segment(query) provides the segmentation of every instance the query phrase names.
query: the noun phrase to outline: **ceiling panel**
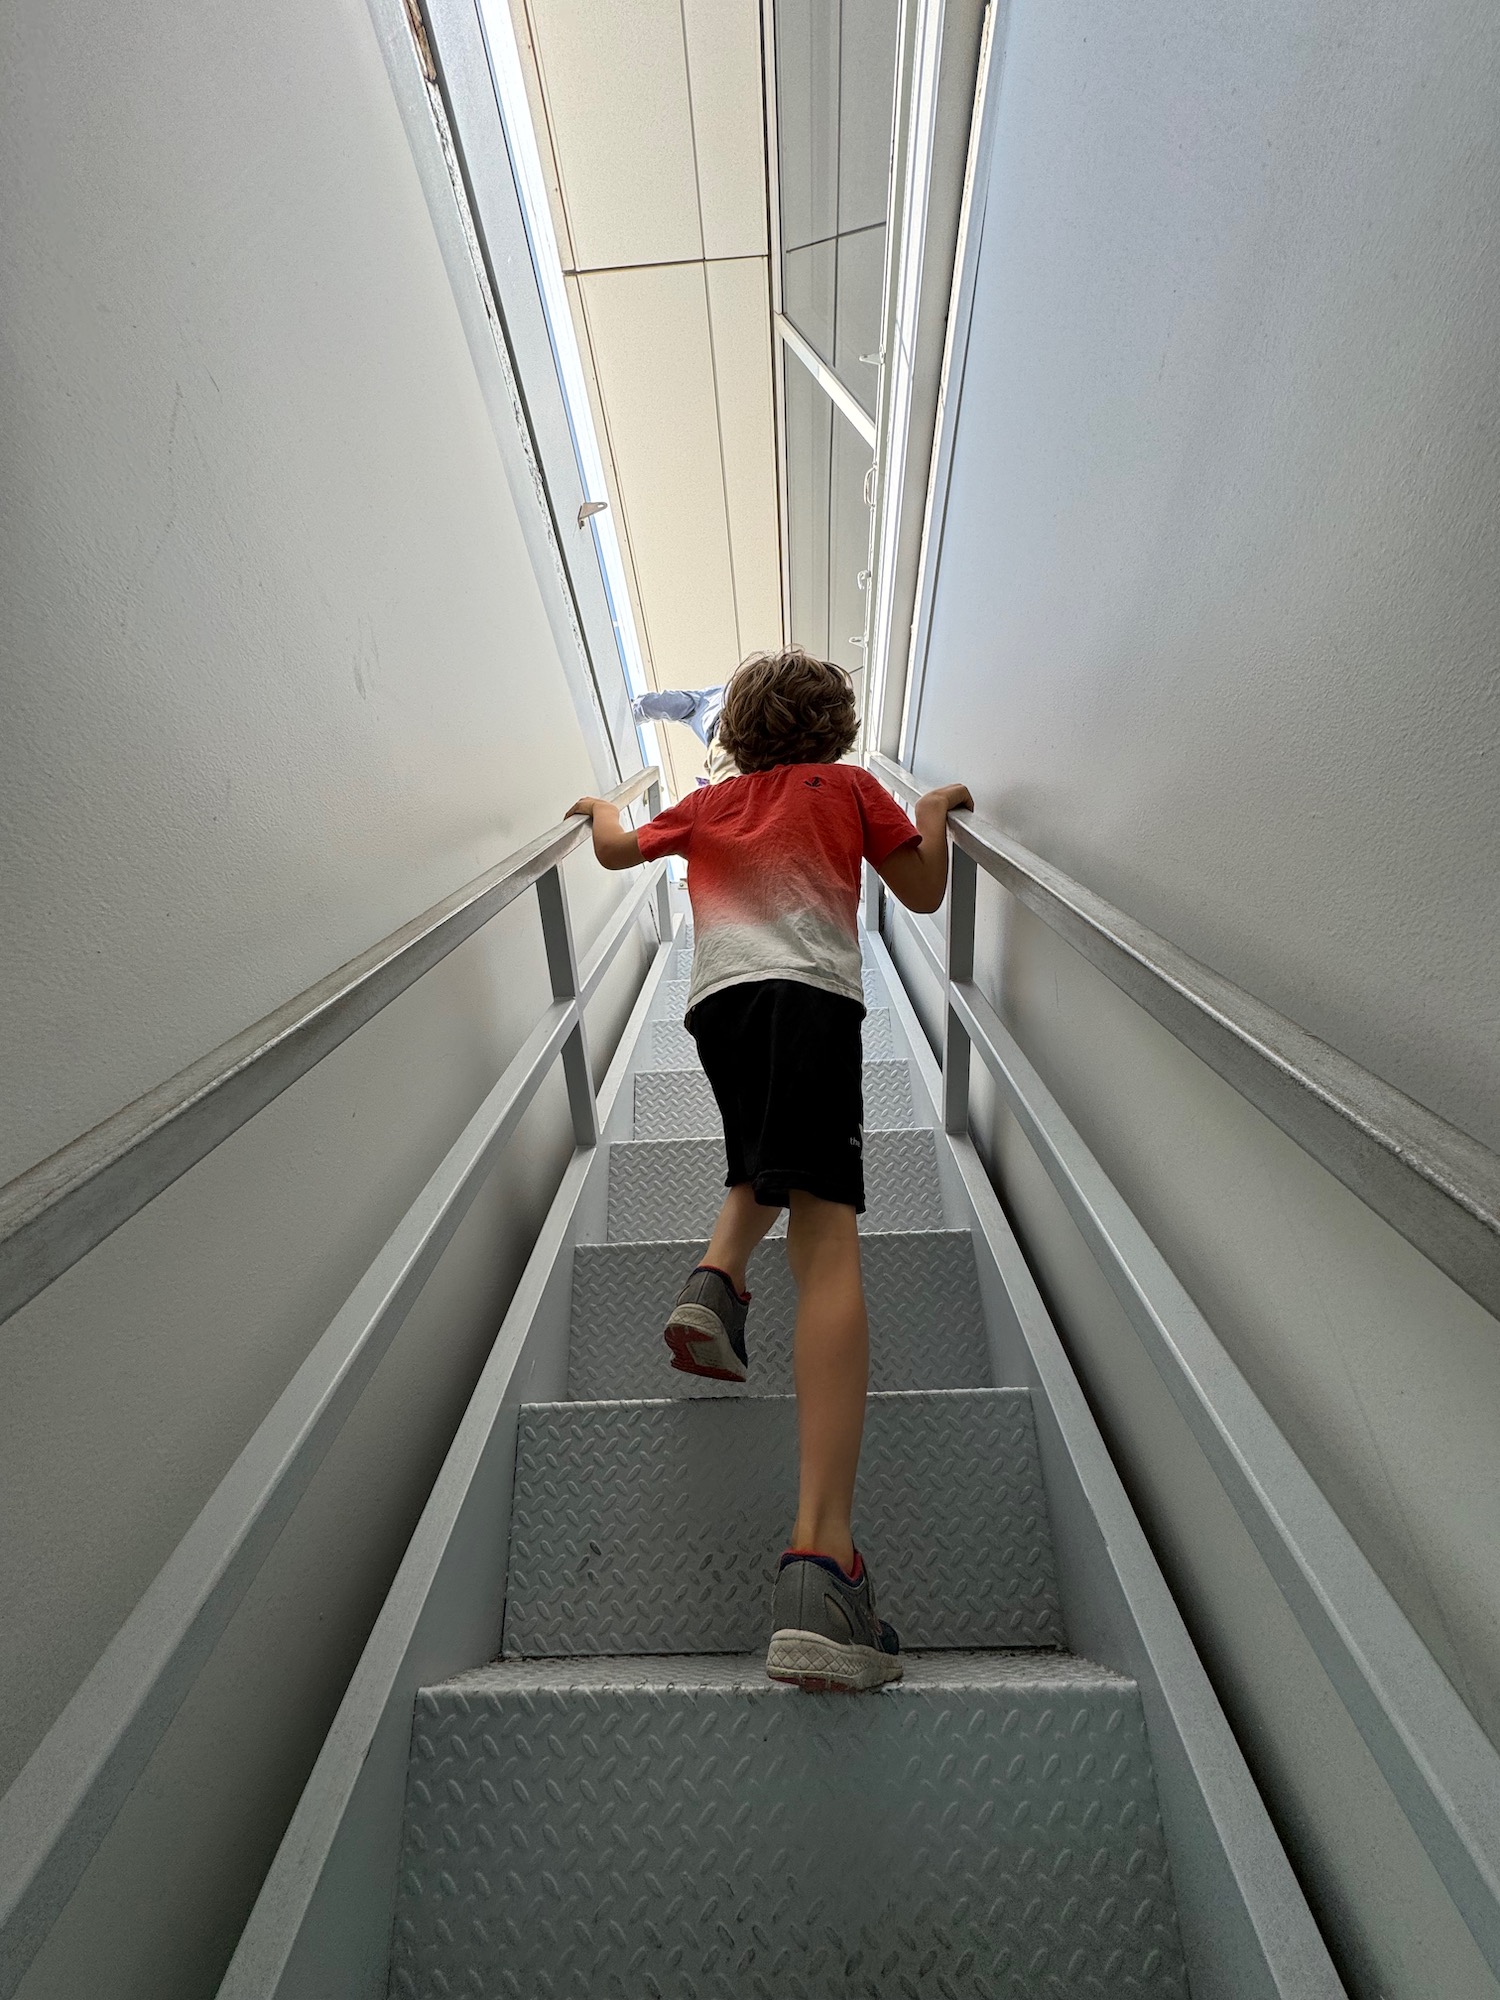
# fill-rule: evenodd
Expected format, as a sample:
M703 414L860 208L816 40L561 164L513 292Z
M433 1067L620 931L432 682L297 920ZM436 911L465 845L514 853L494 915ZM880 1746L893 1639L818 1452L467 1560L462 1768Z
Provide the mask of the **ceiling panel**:
M655 678L660 686L703 686L723 678L738 661L736 627L703 268L697 265L603 273L582 278L581 289L600 393L606 411L621 507L637 578Z
M510 0L528 57L528 81L562 241L570 245L568 288L647 676L657 686L699 686L723 680L746 651L781 643L782 596L766 208L762 0ZM679 726L665 725L660 736L678 792L703 767L700 746ZM819 167L831 190L837 157L836 133L823 135ZM837 80L837 38L824 35L824 72Z
M710 259L763 255L767 248L761 29L759 0L682 0L686 35L705 255Z
M558 160L553 143L550 115L542 83L539 62L527 0L511 0L511 14L535 139L545 182L561 261L565 271L572 268L576 260L571 240L569 219L563 202Z
M574 255L580 268L696 258L702 254L683 26L679 0L524 0L541 82Z
M619 481L609 415L600 388L598 369L594 356L592 329L583 294L584 279L569 275L565 280L589 390L590 402L606 475L607 493L615 523L630 595L631 607L648 683L663 684L655 670L651 646L651 628L630 537L628 512ZM656 723L656 737L670 797L680 798L706 768L705 752L690 730L672 723Z
M773 648L781 642L780 544L777 499L767 260L761 259L709 264L707 269L720 407L720 427L734 566L734 582L741 652Z

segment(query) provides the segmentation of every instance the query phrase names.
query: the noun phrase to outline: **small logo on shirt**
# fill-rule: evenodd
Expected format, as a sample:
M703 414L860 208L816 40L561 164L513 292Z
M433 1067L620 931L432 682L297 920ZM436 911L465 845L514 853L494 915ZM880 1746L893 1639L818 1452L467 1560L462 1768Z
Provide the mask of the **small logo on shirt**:
M805 786L809 788L822 788L825 782L822 778L815 776L804 781Z

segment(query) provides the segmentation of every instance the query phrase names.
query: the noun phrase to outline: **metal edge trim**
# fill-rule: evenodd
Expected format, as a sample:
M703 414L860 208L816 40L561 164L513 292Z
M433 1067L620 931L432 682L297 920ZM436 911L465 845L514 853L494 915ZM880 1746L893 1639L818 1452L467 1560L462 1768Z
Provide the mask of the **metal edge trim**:
M588 838L588 823L580 819L553 827L505 860L0 1188L0 1322L9 1317L207 1155ZM608 795L614 804L629 804L660 777L654 767L629 778Z
M1500 1316L1500 1158L1460 1129L1111 905L983 820L967 812L949 817L955 843L1334 1175L1490 1313ZM908 770L878 753L869 754L870 768L896 789L911 797L923 788Z
M773 320L775 330L784 347L793 353L872 451L876 443L875 423L865 413L845 386L785 316L777 311Z
M394 1728L405 1751L417 1688L433 1676L434 1664L424 1651L424 1624L431 1616L432 1589L453 1540L493 1426L518 1369L548 1279L569 1235L587 1172L603 1169L603 1155L587 1160L580 1153L568 1171L527 1265L481 1378L250 1915L219 1991L219 2000L271 2000L283 1991L282 1983L372 1757L372 1749L382 1729ZM602 1130L630 1081L657 991L669 969L676 937L661 942L598 1095ZM446 1663L441 1672L482 1662Z

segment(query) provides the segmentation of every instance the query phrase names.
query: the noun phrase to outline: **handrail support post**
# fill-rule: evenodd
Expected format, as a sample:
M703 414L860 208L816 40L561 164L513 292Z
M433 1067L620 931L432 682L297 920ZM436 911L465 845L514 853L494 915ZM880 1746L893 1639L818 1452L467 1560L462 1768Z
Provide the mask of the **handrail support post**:
M953 1003L954 988L973 979L977 882L978 870L974 858L954 843L951 854L946 926L946 959L947 973L942 1068L944 1130L950 1134L966 1135L969 1122L971 1039Z
M867 861L865 865L864 884L864 906L863 919L867 933L872 936L881 935L883 883L873 867Z
M539 878L536 885L546 953L554 1000L579 1002L580 984L578 961L565 887L559 862ZM576 1023L562 1047L562 1060L576 1142L582 1148L598 1144L599 1126L585 1023L580 1005Z
M672 936L673 920L669 881L665 870L658 882L655 899L655 915L659 938L662 943L668 942ZM643 794L648 818L653 818L660 812L662 804L661 782L657 777Z

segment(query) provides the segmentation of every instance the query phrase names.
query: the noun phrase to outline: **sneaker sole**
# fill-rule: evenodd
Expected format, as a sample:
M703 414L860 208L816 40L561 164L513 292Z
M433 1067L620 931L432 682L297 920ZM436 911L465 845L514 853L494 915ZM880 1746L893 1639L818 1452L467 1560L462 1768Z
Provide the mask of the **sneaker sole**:
M726 1335L715 1319L710 1329L691 1324L675 1317L666 1327L663 1338L672 1355L671 1367L682 1372L712 1379L743 1383L749 1371L740 1361ZM712 1319L712 1315L704 1312L704 1318Z
M902 1679L903 1667L899 1657L876 1649L838 1642L818 1633L786 1628L773 1634L767 1653L766 1671L771 1680L796 1686L806 1692L865 1692Z

